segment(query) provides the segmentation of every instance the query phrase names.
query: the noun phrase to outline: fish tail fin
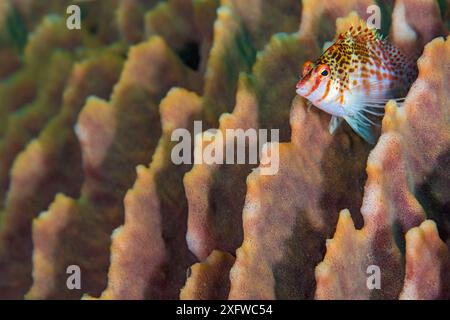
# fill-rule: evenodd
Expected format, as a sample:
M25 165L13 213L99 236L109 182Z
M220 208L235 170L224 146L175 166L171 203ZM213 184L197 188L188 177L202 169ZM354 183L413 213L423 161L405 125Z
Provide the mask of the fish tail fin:
M345 121L349 124L354 131L366 141L371 144L375 144L375 138L374 134L372 130L372 126L366 121L362 118L357 115L359 114L352 116L346 116L344 117Z

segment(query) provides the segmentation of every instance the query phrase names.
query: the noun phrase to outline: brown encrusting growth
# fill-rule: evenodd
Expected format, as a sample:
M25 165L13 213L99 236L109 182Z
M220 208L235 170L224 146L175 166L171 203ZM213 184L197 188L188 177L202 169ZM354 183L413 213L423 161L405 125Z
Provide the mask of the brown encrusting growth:
M448 247L439 237L435 223L428 219L418 227L410 229L406 235L406 271L403 290L400 295L400 299L419 300L442 299L450 299L450 280L447 273L450 266L450 256Z
M185 285L181 290L180 299L185 300L209 300L218 299L223 300L227 298L230 286L229 272L235 260L235 259L231 254L215 250L214 250L205 262L195 264L190 269L190 275L187 280Z

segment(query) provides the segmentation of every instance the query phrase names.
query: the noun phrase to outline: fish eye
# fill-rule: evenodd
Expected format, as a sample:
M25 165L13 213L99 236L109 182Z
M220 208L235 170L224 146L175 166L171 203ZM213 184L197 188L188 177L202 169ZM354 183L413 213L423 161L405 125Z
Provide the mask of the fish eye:
M326 77L330 75L330 68L325 64L321 64L323 65L319 65L317 69L317 73L324 77Z

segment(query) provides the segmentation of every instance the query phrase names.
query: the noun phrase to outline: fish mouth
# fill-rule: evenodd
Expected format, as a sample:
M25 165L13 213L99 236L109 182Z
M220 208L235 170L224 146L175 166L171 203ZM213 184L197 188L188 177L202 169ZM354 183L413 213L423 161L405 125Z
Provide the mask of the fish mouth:
M301 79L301 80L297 82L296 87L298 89L302 88L302 86L303 88L306 82L306 79L302 78L304 79Z
M303 95L306 93L305 90L305 85L306 81L305 79L301 79L296 85L296 92L297 94L302 96Z

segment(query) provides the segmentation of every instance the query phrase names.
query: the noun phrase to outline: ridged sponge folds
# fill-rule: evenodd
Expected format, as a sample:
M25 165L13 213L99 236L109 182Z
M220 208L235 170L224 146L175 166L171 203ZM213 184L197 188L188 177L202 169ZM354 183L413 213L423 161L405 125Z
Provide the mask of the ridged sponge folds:
M46 1L1 0L0 5L0 299L450 299L450 1L426 0L334 0L170 0ZM381 31L390 42L416 58L419 73L403 102L388 101L376 145L367 144L345 123L330 135L328 127L330 115L312 106L294 92L304 61L317 59L324 47L352 25L367 22L375 5L380 9ZM270 133L277 128L279 140L266 143L255 162L225 162L229 145L239 148L226 133L234 129ZM180 143L172 138L181 131L189 135L192 160L198 158L197 150L210 150L222 138L224 150L214 149L215 162L197 161L179 163L172 158ZM81 28L67 28L68 8L74 2L81 12ZM264 174L267 158L276 149L278 153L278 170L273 174ZM74 290L69 284L73 266L80 272L80 286ZM247 136L248 144L261 142L261 136Z

